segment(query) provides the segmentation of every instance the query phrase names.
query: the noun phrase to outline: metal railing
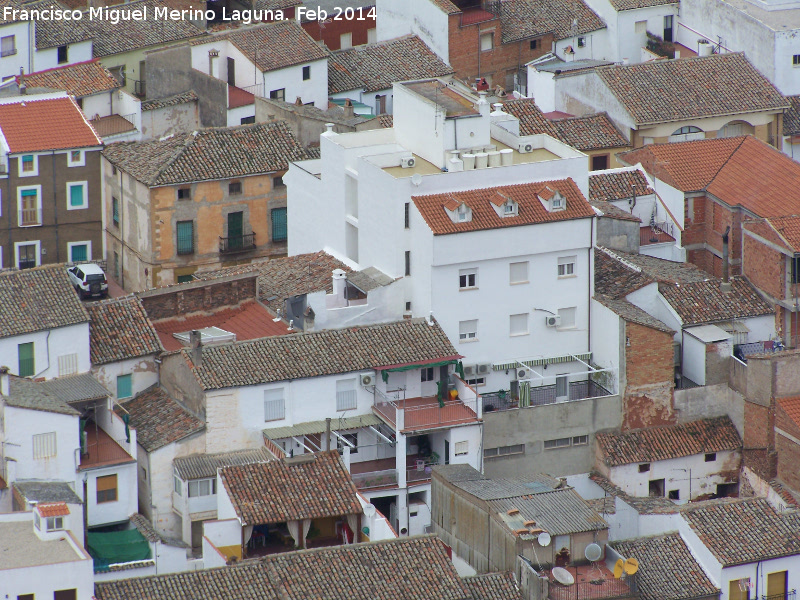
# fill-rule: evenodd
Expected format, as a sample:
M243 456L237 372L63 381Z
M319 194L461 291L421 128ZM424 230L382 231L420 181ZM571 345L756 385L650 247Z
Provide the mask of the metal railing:
M397 469L390 469L388 470L370 472L355 474L351 474L352 479L358 489L369 489L393 486L397 486L399 479Z
M248 251L256 247L255 242L255 233L245 234L245 235L229 237L225 238L221 237L219 239L219 252L222 254Z
M140 98L144 98L146 95L146 85L145 81L141 80L134 80L134 95Z
M573 401L613 395L602 386L591 380L569 382L568 400L561 401ZM519 401L508 392L502 393L498 392L482 393L483 412L502 411L519 407ZM537 406L555 404L558 400L556 385L530 387L530 406Z
M407 483L427 481L431 479L432 466L439 464L439 461L425 461L419 460L415 469L407 469Z
M762 595L761 600L796 600L796 590L792 590L783 593L770 595Z
M579 582L569 586L563 586L552 582L549 587L548 598L552 600L607 600L629 598L638 598L635 582L635 576L630 576L625 581L614 579L605 579L600 586L590 581L584 582Z
M39 208L32 208L30 209L24 209L20 210L18 215L19 219L19 226L23 227L41 225L42 223L42 210Z
M249 86L239 88L254 95L255 96L265 98L264 89L264 85L262 82L261 84L257 84Z

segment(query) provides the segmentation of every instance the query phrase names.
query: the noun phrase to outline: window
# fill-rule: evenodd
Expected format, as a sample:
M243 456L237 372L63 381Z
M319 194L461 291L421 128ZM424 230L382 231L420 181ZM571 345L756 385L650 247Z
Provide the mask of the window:
M510 315L510 336L515 336L526 335L529 333L528 322L528 313L521 313L523 314Z
M18 344L18 375L21 377L29 377L35 375L34 342L29 342L27 343Z
M57 60L58 64L63 64L68 62L68 47L65 45L57 47Z
M302 69L302 78L304 81L309 80L311 75L310 72L310 66L304 66Z
M411 252L409 251L405 251L405 276L410 276L411 272Z
M177 254L180 255L192 254L194 252L193 237L193 221L181 221L176 224L177 250Z
M700 128L693 126L684 126L675 131L668 140L673 142L678 141L689 141L703 139L705 138L705 133Z
M650 471L650 463L645 463L643 464L639 464L638 469L639 473L645 473Z
M454 448L454 452L455 456L460 456L468 454L468 441L460 441L455 443Z
M352 48L352 33L346 33L340 34L340 49L344 50L347 49Z
M32 436L33 459L45 459L57 456L57 437L56 432L48 432L50 433L37 434Z
M54 517L46 517L46 531L55 531L64 529L63 524L63 517L59 516Z
M191 188L187 187L182 187L177 190L177 200L191 200Z
M88 208L88 199L87 188L88 184L85 182L73 182L67 183L67 210L84 209Z
M19 176L21 177L38 175L38 155L25 155L21 156L20 161Z
M91 241L84 241L82 242L70 242L67 244L68 248L69 262L75 263L87 261L91 258Z
M570 256L568 257L564 257L558 258L558 277L566 277L574 275L575 265L577 259L576 256Z
M120 399L128 398L132 396L132 374L126 374L117 376L117 386L116 384L117 392L117 398Z
M609 155L597 155L591 157L591 171L599 170L603 170L608 169L609 163Z
M472 289L477 288L477 271L476 267L471 269L461 269L459 272L459 289L463 290L466 289Z
M71 354L58 356L58 373L60 377L77 373L78 369L78 353L73 353Z
M277 388L273 389L265 390L264 395L264 422L280 420L285 419L284 388Z
M341 451L346 446L350 448L350 454L356 454L358 451L358 437L357 433L346 433L344 434L340 434L350 445L345 444L341 439L337 437L337 449Z
M240 125L254 124L255 122L255 115L254 115L246 117L242 117L240 120Z
M408 300L405 304L405 310L407 311L411 311L412 309L412 303L409 301Z
M475 387L479 386L483 386L487 383L485 377L478 377L480 378L468 379L464 382L470 386Z
M463 202L457 209L457 218L458 222L466 222L470 220L470 214L469 210Z
M489 31L488 33L484 33L480 35L480 47L481 51L488 51L493 49L494 33Z
M368 38L367 42L368 44L372 44L377 42L377 32L376 28L371 28L367 30L367 38Z
M562 438L547 440L544 441L544 450L562 448L571 446L571 438L567 437L568 438Z
M336 409L337 411L353 410L357 408L357 404L356 379L348 379L346 380L340 380L336 382Z
M0 57L5 57L15 55L17 51L15 43L15 36L13 35L1 37L0 40Z
M281 188L285 187L285 184L281 176L277 176L272 178L273 189Z
M270 91L270 99L281 101L285 101L285 88L280 88L282 89L278 89Z
M558 314L561 318L561 324L559 328L562 329L574 328L576 325L576 307L571 307L569 308L563 308L558 310Z
M517 214L517 207L516 203L513 203L509 202L505 204L504 205L504 213L506 216L515 215Z
M477 339L477 334L478 320L469 320L465 321L459 321L459 341L469 341Z
M510 284L529 283L528 274L528 260L523 262L516 262L510 263Z
M540 45L540 40L536 39L538 40L531 40L530 43L530 50L535 50L539 49Z
M238 195L242 193L242 186L241 182L237 181L235 182L230 182L228 186L228 191L229 195Z
M29 187L17 187L18 197L18 223L20 227L38 226L42 225L41 194L41 186L33 186Z
M35 600L35 598L34 594L23 594L17 596L17 600Z
M573 446L580 445L588 445L588 435L583 435L579 436L574 436L572 439L572 444Z
M113 502L117 500L117 475L115 474L97 477L96 482L96 502L99 503Z
M111 73L117 80L121 86L126 86L126 72L125 65L121 65L109 68Z
M287 240L287 208L277 208L271 210L272 232L272 238L273 242L283 242Z
M749 578L742 579L729 581L729 589L728 600L748 600L750 597L751 583Z
M491 448L484 449L484 458L501 458L516 455L525 454L525 444L517 444L519 445L514 445Z
M173 477L173 486L174 492L180 496L182 496L183 483L181 479L175 475Z
M40 241L29 243L15 242L15 247L16 265L18 269L24 269L36 267L40 264Z
M71 167L85 166L85 156L83 151L79 150L72 150L67 153L68 166Z
M568 398L568 375L560 375L556 377L556 399Z
M715 462L717 457L715 452L713 453L706 453L705 456L705 462Z
M668 491L668 499L673 500L679 500L680 498L680 494L679 490L672 490Z
M188 486L188 497L194 497L207 496L216 494L216 478L211 478L209 479L204 479L189 481Z
M577 42L577 46L580 48L582 48L586 46L586 38L584 37L578 37Z
M77 600L77 589L67 589L65 590L58 590L54 591L54 595L53 600Z
M191 274L187 274L185 275L179 275L178 274L176 283L186 283L190 282L194 280L194 276Z
M422 368L420 371L421 378L421 382L430 382L434 381L434 367L429 367L427 368Z
M665 479L660 479L658 480L651 480L648 485L649 495L651 497L665 497Z
M119 204L119 199L115 197L112 197L112 222L115 228L119 228L120 221Z
M664 25L663 40L666 42L673 42L673 15L664 15Z
M800 54L797 54L793 55L793 66L796 67L800 66Z
M404 206L404 225L405 229L409 229L410 225L410 203L406 202Z

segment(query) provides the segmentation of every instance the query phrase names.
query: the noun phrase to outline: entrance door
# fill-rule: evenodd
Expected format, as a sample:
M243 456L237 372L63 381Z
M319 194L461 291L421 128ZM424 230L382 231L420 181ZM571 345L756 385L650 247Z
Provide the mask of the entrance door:
M202 547L203 529L203 521L193 521L191 524L191 530L192 548L197 549Z
M664 32L663 38L665 42L673 42L673 15L668 15L664 17Z
M230 86L235 86L235 60L231 57L227 57L227 81Z
M768 574L767 585L767 595L770 600L782 600L786 598L787 584L787 571L782 571Z
M18 246L19 259L18 264L18 268L21 269L34 268L37 264L37 248L36 244L27 244Z
M228 213L228 248L231 250L241 249L243 245L243 212Z
M444 440L444 464L449 466L450 462L450 443L448 440Z

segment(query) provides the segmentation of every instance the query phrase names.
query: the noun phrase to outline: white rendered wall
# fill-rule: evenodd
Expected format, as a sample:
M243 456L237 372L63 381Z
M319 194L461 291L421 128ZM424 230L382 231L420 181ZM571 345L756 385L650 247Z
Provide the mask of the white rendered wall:
M98 365L92 367L92 374L111 394L116 399L117 385L117 376L131 374L132 397L134 397L149 387L158 382L158 372L154 354L142 357ZM120 400L124 402L129 399Z
M630 129L634 128L634 122L631 116L593 70L589 72L577 75L563 75L555 78L555 92L554 109L578 115L605 111L615 123L626 138L630 137Z
M586 33L578 36L565 38L561 40L555 41L555 54L559 57L568 61L588 59L601 60L609 60L612 52L612 41L608 29L604 28L598 30ZM579 36L585 40L583 47L579 47L577 41ZM566 47L572 47L574 54L565 54Z
M615 383L615 389L610 391L619 390L621 376L619 372L621 357L620 337L622 332L620 325L624 323L617 314L592 298L590 307L591 317L591 340L592 362L602 368L613 369L608 375Z
M29 37L34 35L33 22L11 22L0 26L0 37L14 36L15 40L16 54L4 57L0 57L0 80L4 80L6 77L15 76L20 74L20 69L24 69L25 73L31 73L30 48L30 42Z
M303 64L296 65L263 73L264 96L269 98L269 91L277 89L285 88L285 100L290 103L294 103L297 97L301 98L304 104L311 102L319 109L326 110L328 105L328 85L327 58ZM302 75L304 66L310 67L310 79L303 80Z
M82 471L78 473L76 484L82 491L83 479L86 476L87 488L87 497L88 526L91 527L126 521L130 515L138 511L137 476L137 462L132 462L127 464ZM97 503L96 478L117 473L117 501Z
M35 51L33 69L36 72L76 63L88 61L93 58L92 51L92 42L89 40L69 44L67 52L68 62L60 64L58 62L57 47L54 47Z
M416 34L444 61L449 64L449 16L429 0L411 0L404 2L398 2L394 0L377 0L376 7L378 16L377 23L377 41L389 40L409 34Z
M89 371L90 367L89 340L89 326L88 322L0 339L0 357L3 357L3 364L9 367L12 374L19 374L18 353L18 344L34 342L34 361L35 377L49 379L59 376L58 367L58 357L77 353L77 373L84 373Z

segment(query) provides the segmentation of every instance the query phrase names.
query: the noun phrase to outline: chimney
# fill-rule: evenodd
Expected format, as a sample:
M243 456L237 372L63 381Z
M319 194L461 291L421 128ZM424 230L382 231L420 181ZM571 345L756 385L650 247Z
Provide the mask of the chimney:
M354 118L355 114L353 105L350 99L346 99L343 109L344 109L344 119L350 119Z
M299 96L297 96L294 105L297 106L303 106L303 102L301 97Z
M219 75L217 65L217 60L219 56L219 50L215 49L208 50L209 62L209 76L219 79Z
M726 292L730 292L732 288L729 278L729 238L730 226L727 226L725 231L722 235L723 249L723 254L722 258L723 262L722 269L722 276L721 291Z
M479 91L478 93L479 99L477 103L477 107L480 114L485 117L489 115L491 108L487 101L487 95L488 95L486 91Z
M332 287L333 289L332 294L336 303L336 306L345 306L345 299L346 281L347 275L345 271L341 269L334 269L332 273L332 280L333 278Z
M196 330L192 330L190 334L191 359L197 369L202 366L202 339L200 331Z
M24 69L22 66L20 69L20 73L18 86L20 95L27 95L27 86L25 82L24 75Z
M0 395L5 396L9 396L10 392L9 367L3 365L0 369Z

